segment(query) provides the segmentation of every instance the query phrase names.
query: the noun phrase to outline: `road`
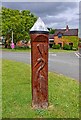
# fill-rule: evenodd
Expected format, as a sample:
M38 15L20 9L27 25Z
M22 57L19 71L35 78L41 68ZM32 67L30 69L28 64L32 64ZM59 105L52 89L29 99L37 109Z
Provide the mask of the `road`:
M49 70L50 72L54 72L62 74L69 77L73 78L77 80L79 80L79 59L75 52L71 52L73 53L49 53L49 63L48 61ZM2 54L2 58L4 59L8 59L22 62L29 64L31 64L31 53L25 52L4 52L3 50Z

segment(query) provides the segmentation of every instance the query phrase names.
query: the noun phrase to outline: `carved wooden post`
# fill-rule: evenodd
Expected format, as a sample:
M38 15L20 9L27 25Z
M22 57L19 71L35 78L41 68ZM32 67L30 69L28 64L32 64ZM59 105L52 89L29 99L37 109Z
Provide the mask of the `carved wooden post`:
M49 107L48 106L48 34L49 34L48 30L42 20L39 18L31 29L30 31L31 43L31 58L32 74L32 107L36 109L45 108Z

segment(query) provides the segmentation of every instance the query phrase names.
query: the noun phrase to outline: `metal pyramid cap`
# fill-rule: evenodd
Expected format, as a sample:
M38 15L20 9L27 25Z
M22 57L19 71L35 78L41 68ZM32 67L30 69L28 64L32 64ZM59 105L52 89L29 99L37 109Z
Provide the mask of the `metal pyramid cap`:
M35 31L44 31L49 32L46 26L40 17L39 17L32 28L31 27L30 32Z

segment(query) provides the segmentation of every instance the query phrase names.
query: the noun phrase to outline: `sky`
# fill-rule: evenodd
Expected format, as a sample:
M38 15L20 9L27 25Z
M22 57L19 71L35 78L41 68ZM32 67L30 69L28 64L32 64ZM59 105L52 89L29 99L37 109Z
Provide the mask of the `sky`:
M2 5L8 8L22 10L29 10L35 15L41 18L47 27L50 27L56 29L66 28L66 25L70 26L68 27L72 29L73 28L79 28L79 4L81 3L77 2L71 2L72 1L68 2L26 2L23 0L23 2L11 2L3 0Z

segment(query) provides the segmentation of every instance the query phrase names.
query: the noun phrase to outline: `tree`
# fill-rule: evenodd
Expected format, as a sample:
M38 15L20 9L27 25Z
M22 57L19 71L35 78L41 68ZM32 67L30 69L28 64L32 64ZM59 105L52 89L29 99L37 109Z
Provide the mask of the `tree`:
M55 29L49 28L48 29L50 34L54 34L55 33Z
M11 41L12 30L14 34L13 33L14 37L14 41L15 43L20 40L22 40L29 41L30 37L29 35L29 31L37 19L38 18L34 15L28 10L18 11L20 10L13 10L8 8L2 7L1 14L2 12L2 37L3 35L6 39L7 40Z

